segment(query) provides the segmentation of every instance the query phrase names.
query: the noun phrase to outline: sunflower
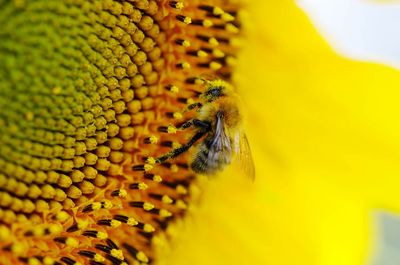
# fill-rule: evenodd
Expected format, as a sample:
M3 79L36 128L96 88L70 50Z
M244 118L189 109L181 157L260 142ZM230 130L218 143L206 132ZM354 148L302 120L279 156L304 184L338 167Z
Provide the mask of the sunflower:
M364 264L373 243L371 211L377 208L399 209L399 202L396 195L399 149L396 100L399 96L396 87L400 78L396 71L384 66L350 61L335 54L292 1L170 1L148 0L124 1L104 0L26 1L1 1L0 70L0 262L7 264L223 264ZM180 131L178 126L194 114L183 110L197 99L204 88L204 77L225 79L236 87L246 106L248 134L256 164L257 176L254 183L242 176L234 164L216 178L210 179L195 175L190 169L190 152L159 165L154 159L185 143L191 135L191 131Z
M155 242L161 241L170 223L184 216L196 188L196 177L188 166L189 154L184 154L175 160L159 163L154 159L165 153L184 144L191 132L179 130L178 125L194 114L183 110L196 100L203 89L206 75L230 81L237 51L235 40L240 36L239 3L190 1L192 2L143 0L133 1L98 1L72 0L68 1L1 1L0 6L3 28L1 34L0 54L1 58L0 118L1 128L0 176L1 264L25 263L30 264L147 264L157 259L153 250Z

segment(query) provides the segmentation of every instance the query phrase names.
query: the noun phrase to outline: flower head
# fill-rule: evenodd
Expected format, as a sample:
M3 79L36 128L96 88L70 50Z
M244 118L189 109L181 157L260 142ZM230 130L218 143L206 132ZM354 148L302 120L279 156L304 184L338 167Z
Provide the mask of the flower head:
M152 246L172 221L183 216L190 200L195 177L188 166L189 155L185 154L173 161L157 163L157 157L183 144L190 136L190 132L182 132L176 127L192 114L184 111L185 107L194 102L202 91L204 79L209 77L230 80L236 52L234 41L239 32L238 5L234 3L198 1L185 2L144 0L132 1L96 1L68 0L64 1L8 1L0 4L3 28L1 33L0 54L2 61L0 68L0 187L0 257L2 264L26 263L31 264L145 264L157 259Z

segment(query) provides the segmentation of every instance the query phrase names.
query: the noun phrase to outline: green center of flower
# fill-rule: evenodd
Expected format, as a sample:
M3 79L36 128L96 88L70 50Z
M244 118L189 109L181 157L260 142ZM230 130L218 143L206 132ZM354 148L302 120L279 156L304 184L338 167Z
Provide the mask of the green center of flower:
M52 264L145 264L154 259L151 244L166 228L171 221L182 216L190 200L190 188L195 178L187 164L187 157L157 165L153 159L186 142L187 133L177 132L176 125L186 117L182 112L186 105L193 103L202 89L202 79L205 75L230 80L235 51L233 37L239 32L236 18L237 6L226 4L226 10L197 1L185 4L179 1L98 1L75 0L57 1L38 0L34 1L0 1L0 17L2 28L0 35L0 183L0 255L5 263Z

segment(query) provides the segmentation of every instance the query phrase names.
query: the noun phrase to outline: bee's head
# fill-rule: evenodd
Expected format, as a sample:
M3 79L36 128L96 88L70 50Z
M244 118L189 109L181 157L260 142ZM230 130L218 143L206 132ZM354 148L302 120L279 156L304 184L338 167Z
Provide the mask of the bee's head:
M203 96L206 101L211 102L221 97L228 95L232 90L231 85L224 81L219 79L215 79L217 80L207 81L206 85L206 89L202 96Z

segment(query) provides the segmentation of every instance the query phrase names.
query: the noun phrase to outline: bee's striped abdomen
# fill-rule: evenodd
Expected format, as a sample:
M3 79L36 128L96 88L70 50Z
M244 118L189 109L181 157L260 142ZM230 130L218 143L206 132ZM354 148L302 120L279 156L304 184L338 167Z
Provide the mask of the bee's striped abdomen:
M212 144L215 137L209 136L202 142L200 147L199 147L194 159L191 165L192 170L200 174L209 175L213 175L224 168L224 167L231 162L231 156L232 154L231 149L223 149L216 151L212 148Z

